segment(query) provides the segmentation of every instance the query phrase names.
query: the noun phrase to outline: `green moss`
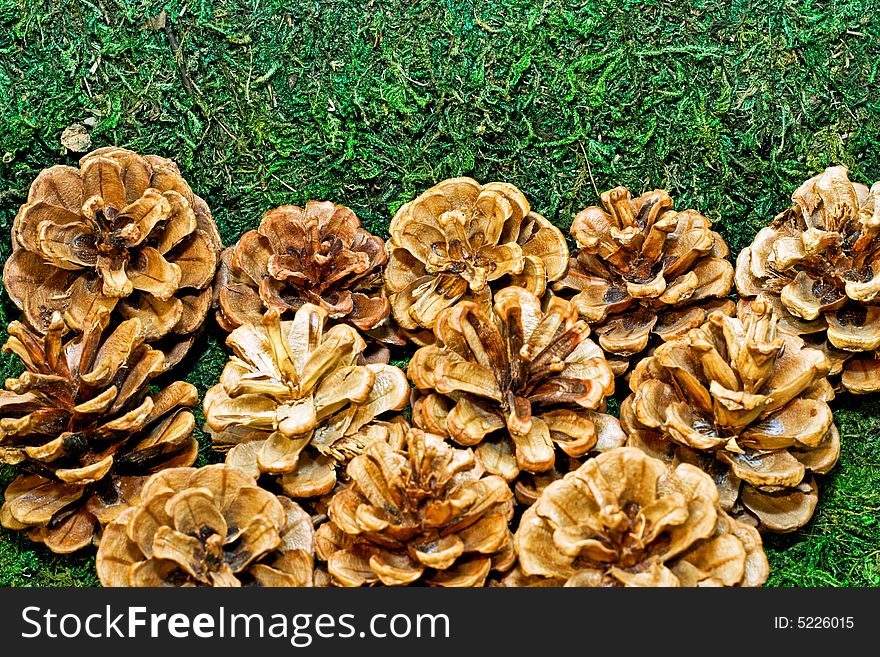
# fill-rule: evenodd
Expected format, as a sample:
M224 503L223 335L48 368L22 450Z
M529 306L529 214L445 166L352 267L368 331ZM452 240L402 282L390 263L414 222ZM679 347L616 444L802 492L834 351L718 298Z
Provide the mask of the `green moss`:
M863 183L880 178L877 40L880 36L876 1L697 0L689 3L622 0L586 0L582 2L375 0L368 2L269 0L57 0L0 0L0 232L6 234L34 176L46 166L77 161L58 141L64 127L92 118L94 146L114 144L175 158L198 194L208 201L227 245L257 223L263 211L280 204L327 198L350 205L373 232L386 236L389 219L400 205L441 178L458 175L507 180L523 188L536 210L567 231L577 210L596 202L598 192L622 183L637 191L668 187L680 207L697 207L714 221L735 254L786 204L793 188L825 166L844 162ZM855 397L836 406L845 441L840 466L821 482L822 498L814 521L800 533L767 539L775 585L877 585L880 532L876 522L880 484L874 401ZM58 557L6 531L0 533L0 584L94 584L90 556ZM222 336L209 331L180 373L204 392L223 367ZM152 31L146 23L163 9L180 51L176 58L165 30ZM5 297L0 305L3 325L18 315ZM201 463L216 459L202 434ZM19 366L3 356L0 368L8 376ZM9 257L10 242L0 239L0 258Z

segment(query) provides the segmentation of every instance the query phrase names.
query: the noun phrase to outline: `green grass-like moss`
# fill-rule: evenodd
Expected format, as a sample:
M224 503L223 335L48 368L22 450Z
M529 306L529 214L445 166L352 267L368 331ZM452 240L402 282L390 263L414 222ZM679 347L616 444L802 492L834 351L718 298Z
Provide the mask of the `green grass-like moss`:
M578 209L597 202L597 192L622 183L637 192L657 187L670 189L679 208L697 207L715 223L735 254L785 205L794 187L826 166L843 162L862 183L880 178L880 84L875 45L880 37L880 12L875 1L755 0L668 2L632 0L432 2L425 0L289 1L0 0L0 233L7 235L16 211L40 168L77 160L59 144L59 135L69 124L94 118L93 146L118 145L174 158L198 194L208 201L227 245L258 223L262 211L280 204L327 198L351 206L373 232L387 237L388 220L401 204L442 178L459 175L513 182L523 190L537 210L566 231ZM880 584L880 423L876 398L841 398L835 405L844 451L835 472L821 480L821 501L814 520L797 534L766 538L772 568L770 584L781 586L871 586ZM93 554L59 557L23 537L0 531L0 585L94 585ZM180 374L203 391L216 380L225 360L221 336L215 330L205 336ZM166 31L147 21L163 9L179 52L174 54ZM2 326L19 315L4 296L0 309ZM7 377L18 365L3 355L0 368ZM202 436L201 463L215 460ZM0 469L0 486L12 480L12 469ZM0 257L9 257L10 242L2 239Z

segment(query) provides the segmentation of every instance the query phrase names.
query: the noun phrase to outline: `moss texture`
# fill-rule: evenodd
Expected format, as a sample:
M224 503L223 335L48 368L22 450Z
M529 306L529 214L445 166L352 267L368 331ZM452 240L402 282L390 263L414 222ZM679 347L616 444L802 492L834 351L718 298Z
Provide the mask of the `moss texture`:
M208 201L227 245L257 224L264 209L322 198L350 205L373 231L386 237L389 219L400 205L440 179L458 175L511 181L525 191L534 208L566 231L578 209L597 202L599 192L621 183L637 192L657 187L670 189L679 208L696 207L713 220L736 254L786 203L793 188L826 166L843 162L862 183L880 178L880 83L875 45L880 39L880 9L875 1L755 0L672 2L616 0L357 1L194 0L165 3L146 0L0 0L0 231L5 236L39 169L78 158L59 144L60 133L71 123L89 121L93 146L117 145L174 158L198 194ZM880 586L880 407L876 398L840 398L835 407L844 449L837 469L821 481L821 503L813 521L797 534L766 539L775 586ZM62 558L5 530L0 533L0 585L95 585L92 554ZM203 392L215 380L226 358L217 331L203 339L183 375ZM0 312L3 326L18 313L5 297ZM18 366L4 355L0 368L7 377ZM0 256L8 258L10 242L0 239ZM0 470L0 486L14 476L8 468ZM202 463L214 460L203 439Z

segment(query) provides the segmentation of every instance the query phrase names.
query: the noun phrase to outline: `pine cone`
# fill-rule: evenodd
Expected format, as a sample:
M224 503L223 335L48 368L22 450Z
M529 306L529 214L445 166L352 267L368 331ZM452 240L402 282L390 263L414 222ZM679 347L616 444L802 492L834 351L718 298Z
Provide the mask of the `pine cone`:
M802 527L811 517L819 497L812 473L827 474L839 457L839 435L827 402L835 395L826 378L830 363L821 351L805 347L801 338L777 331L777 320L770 305L756 300L735 319L713 312L705 325L663 345L636 367L629 382L632 393L621 405L621 422L629 437L628 443L656 455L697 464L714 476L721 492L722 508L738 513L745 510L757 517L763 529L784 532Z
M139 318L126 319L104 337L110 319L107 309L99 309L92 326L79 336L63 343L64 322L57 310L44 337L16 321L7 327L11 336L2 350L16 353L24 362L26 371L16 379L8 379L0 396L0 462L19 466L24 472L7 487L0 518L4 527L30 531L31 537L58 553L72 552L89 544L98 530L135 500L145 477L163 468L191 465L197 456L197 441L193 438L194 416L183 407L193 407L199 399L194 385L178 381L151 395L150 381L164 371L164 354L144 343L143 327Z
M24 313L27 322L43 334L48 330L54 311L61 312L68 326L79 334L89 328L92 317L101 307L118 315L113 322L136 317L141 321L146 342L159 344L166 353L166 368L181 360L206 317L211 303L211 286L222 245L206 202L194 195L172 161L112 147L96 150L80 159L80 169L58 165L42 171L31 186L27 203L20 208L13 225L13 254L5 264L3 280L11 299Z
M770 571L758 531L730 517L720 508L718 491L710 476L688 463L677 464L674 468L633 448L622 447L599 455L562 479L550 485L535 504L525 511L513 540L520 565L505 580L506 585L556 585L592 587L611 586L666 587L673 586L762 586Z
M870 187L849 181L846 167L836 165L807 181L792 194L793 205L774 219L772 225L761 230L750 247L743 249L737 261L736 286L741 297L752 298L762 293L767 295L780 313L780 329L803 337L824 350L833 363L832 375L842 372L841 383L849 392L866 393L880 391L880 300L880 190L880 182Z
M283 206L265 213L258 229L246 232L235 246L224 250L218 275L218 322L227 332L247 323L258 323L267 308L276 308L280 314L293 313L306 303L320 306L332 321L348 323L365 332L374 330L377 335L393 342L401 342L382 329L390 312L390 302L379 293L382 285L382 269L388 259L384 241L361 228L359 219L349 208L328 202L309 201L304 209L294 206Z
M624 374L629 367L631 357L702 324L710 311L718 310L733 314L734 302L719 300L730 292L734 269L724 258L730 253L722 237L712 230L708 219L694 210L674 211L672 199L666 191L656 190L634 199L626 188L618 187L600 195L605 209L595 206L583 210L574 220L571 231L579 247L571 259L566 277L552 285L556 293L571 298L581 316L593 329L617 376Z
M299 587L313 585L314 531L310 517L297 505L285 497L275 495L257 486L253 478L233 467L219 464L199 468L175 468L157 473L144 484L140 503L124 512L106 528L98 550L96 564L99 579L104 587L202 586L237 587L250 585Z
M470 450L455 449L438 437L413 429L407 433L405 445L397 449L385 442L374 442L350 462L347 469L352 485L334 496L329 507L329 521L319 527L316 536L316 552L337 584L344 586L358 586L381 583L388 586L416 584L453 587L482 586L491 570L505 571L514 563L509 524L513 511L512 493L501 477L485 474Z
M602 448L621 444L625 439L616 420L597 411L604 410L605 397L614 391L614 377L601 351L588 337L590 331L570 302L552 296L544 312L537 297L523 288L512 286L496 293L492 320L476 303L464 301L438 315L436 326L437 344L419 348L409 364L408 375L419 390L413 410L413 423L426 430L450 436L458 444L476 447L477 456L488 471L512 482L523 471L531 473L552 471L556 462L556 446L570 457L581 457L601 443Z
M440 312L460 300L473 301L486 310L491 308L492 291L500 289L511 283L527 288L539 297L543 295L548 281L555 281L565 273L568 257L568 250L563 234L543 217L531 211L525 196L511 184L495 182L481 185L471 178L455 178L441 182L398 210L390 225L389 258L385 279L395 320L419 343L430 343L431 337L417 333L421 329L432 329Z
M220 383L209 389L204 398L204 411L216 448L232 447L225 462L240 467L257 477L261 474L281 475L280 484L290 497L314 497L328 493L336 482L335 468L357 454L373 439L388 439L388 429L373 419L384 413L401 410L408 402L409 386L401 369L385 364L355 365L366 344L354 327L342 323L325 330L326 311L312 304L303 304L290 321L281 321L277 309L270 309L259 324L245 324L228 335L227 344L235 353L221 374Z

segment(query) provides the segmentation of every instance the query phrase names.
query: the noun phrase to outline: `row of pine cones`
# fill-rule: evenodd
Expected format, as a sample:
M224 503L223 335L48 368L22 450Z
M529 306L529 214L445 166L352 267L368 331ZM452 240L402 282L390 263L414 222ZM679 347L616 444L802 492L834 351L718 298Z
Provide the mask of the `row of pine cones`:
M98 544L97 572L104 586L359 586L363 585L518 586L760 586L769 575L760 532L788 532L807 524L819 500L816 478L836 465L841 442L828 404L839 390L862 393L880 391L880 188L850 182L844 167L829 168L794 191L792 203L730 265L726 243L695 210L677 211L664 190L635 197L622 186L601 195L603 207L587 207L572 223L575 251L514 185L459 178L443 181L398 209L387 242L365 230L352 210L326 201L276 208L225 250L206 203L195 194L171 160L107 147L83 157L78 168L57 165L40 173L16 217L2 283L24 319L10 323L4 351L18 355L24 371L0 392L0 460L21 472L5 491L0 522L63 554ZM197 389L172 376L213 314L233 355L202 401L207 431L226 462L195 469ZM605 412L616 383L630 388L617 419ZM405 371L388 363L411 344L418 346Z

